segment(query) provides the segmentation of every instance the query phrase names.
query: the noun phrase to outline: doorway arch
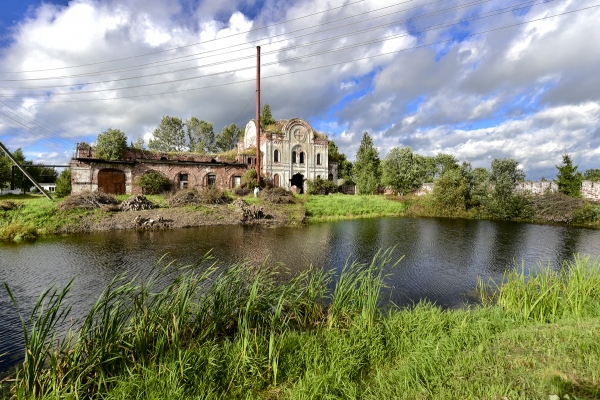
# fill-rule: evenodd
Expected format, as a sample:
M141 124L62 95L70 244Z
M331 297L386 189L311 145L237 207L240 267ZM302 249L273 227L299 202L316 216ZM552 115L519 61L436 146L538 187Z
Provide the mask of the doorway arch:
M295 186L299 189L299 193L302 194L303 192L303 185L304 177L302 174L298 173L294 175L293 175L290 181L291 186Z

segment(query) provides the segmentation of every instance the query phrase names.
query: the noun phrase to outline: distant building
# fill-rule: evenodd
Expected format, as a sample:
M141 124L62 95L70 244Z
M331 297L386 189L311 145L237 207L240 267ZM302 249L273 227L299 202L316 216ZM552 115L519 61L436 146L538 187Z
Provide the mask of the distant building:
M328 140L326 136L317 132L305 121L299 118L294 118L289 120L279 120L275 124L265 127L261 127L260 149L262 154L261 169L266 178L272 182L273 186L289 188L296 185L302 192L305 188L304 181L318 178L331 180L337 183L337 164L328 160ZM240 154L247 153L247 150L256 146L256 125L255 120L250 120L246 126L244 134L244 140L239 145ZM250 166L255 165L255 155L247 154L243 160Z
M174 188L202 188L213 186L223 190L235 188L241 184L241 177L248 170L256 167L255 145L256 141L256 127L254 121L250 121L246 126L244 139L238 145L238 154L233 159L217 155L203 155L191 153L165 153L142 150L127 150L122 160L111 161L97 158L94 149L86 143L77 144L76 152L70 163L73 193L89 190L94 191L98 190L113 194L138 194L143 191L134 184L139 176L151 171L157 171L169 178ZM328 159L328 139L314 130L307 122L299 118L288 120L282 120L273 125L261 130L261 146L262 158L261 169L266 181L276 187L290 188L294 185L301 190L305 189L305 180L319 178L337 181L337 163L330 163Z

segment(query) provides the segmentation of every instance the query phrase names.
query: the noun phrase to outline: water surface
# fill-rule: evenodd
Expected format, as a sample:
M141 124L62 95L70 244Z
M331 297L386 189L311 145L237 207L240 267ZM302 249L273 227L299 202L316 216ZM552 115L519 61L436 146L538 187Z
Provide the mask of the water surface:
M600 254L600 230L561 226L539 225L508 222L425 218L381 218L344 221L311 225L301 228L272 228L241 226L204 227L158 231L121 231L56 237L18 245L0 244L0 282L7 282L25 313L32 307L42 290L53 284L62 287L76 276L71 298L74 317L82 315L90 306L103 288L118 274L125 272L146 272L167 252L167 260L177 259L180 264L193 263L210 250L215 257L227 263L248 259L258 264L268 257L271 263L283 262L294 273L310 264L340 270L349 256L365 262L369 261L378 249L394 246L396 258L404 256L389 279L390 289L385 298L402 306L426 299L445 307L456 307L474 301L472 295L478 278L499 280L506 270L522 262L528 267L535 266L540 261L558 268L562 260L571 258L574 253L585 253L595 257ZM0 360L0 372L19 361L23 347L19 318L5 290L0 287L0 354L9 353Z

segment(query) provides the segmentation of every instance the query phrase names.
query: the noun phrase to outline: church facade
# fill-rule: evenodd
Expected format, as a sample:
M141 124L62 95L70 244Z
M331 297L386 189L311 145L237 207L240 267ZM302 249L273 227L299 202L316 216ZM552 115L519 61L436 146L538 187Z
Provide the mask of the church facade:
M337 183L337 164L328 162L328 140L326 136L317 132L305 121L299 118L294 118L289 120L279 120L274 124L261 128L260 148L261 152L261 172L274 186L290 189L295 185L302 193L305 189L305 180L312 180L319 178L326 180L331 180ZM255 156L253 157L248 150L256 147L256 122L252 120L245 126L244 141L239 143L239 154L248 154L244 160L248 165L253 165Z

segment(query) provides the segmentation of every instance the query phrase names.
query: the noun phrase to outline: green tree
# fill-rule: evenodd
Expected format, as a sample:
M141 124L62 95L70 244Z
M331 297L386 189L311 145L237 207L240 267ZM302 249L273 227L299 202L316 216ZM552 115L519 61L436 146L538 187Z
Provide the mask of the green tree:
M183 121L179 118L176 117L164 116L161 121L159 127L155 129L153 133L154 139L150 139L148 149L159 151L168 152L174 151L179 152L184 151L189 148L186 140Z
M469 198L469 184L461 169L454 168L450 168L445 171L441 177L436 180L433 190L433 198L434 206L438 215L447 216L455 216L466 210Z
M427 156L423 156L419 154L413 154L413 162L415 165L422 183L432 183L436 176L436 168L435 157Z
M135 142L131 142L130 147L131 149L138 150L142 150L146 147L145 146L144 140L142 136L138 135L138 136Z
M269 104L265 104L263 107L262 112L260 118L261 127L265 127L266 128L268 126L276 123L276 120L273 118Z
M56 197L65 197L71 194L72 189L72 185L71 181L72 177L70 169L64 169L57 178L56 182L56 186L55 193Z
M124 132L117 129L109 128L108 130L103 132L98 135L95 149L97 158L108 160L121 160L123 157L127 148L127 139Z
M2 151L0 151L0 189L7 187L10 185L12 166L12 162L8 156Z
M419 164L415 162L411 147L395 148L390 150L382 162L382 174L381 181L384 186L390 187L403 195L411 192L419 187L422 183L422 175L419 170Z
M225 152L236 148L241 135L241 131L239 127L235 124L231 124L228 126L224 126L220 134L217 134L216 139L216 148L220 151Z
M485 198L484 205L488 213L492 216L498 218L507 219L517 217L527 217L529 212L528 202L525 196L513 193L517 182L525 180L525 173L518 166L519 162L513 159L493 159L491 165L491 169L489 177L489 181L493 188L491 196Z
M357 185L358 192L361 194L372 194L376 193L379 186L381 173L380 162L378 151L375 147L373 141L368 132L364 132L361 142L357 151L356 158L353 169L355 181Z
M189 150L193 152L204 153L212 153L216 151L215 135L213 125L211 122L200 120L196 117L192 117L185 122L185 125L187 133Z
M600 181L600 169L589 169L584 172L583 177L584 180L595 181Z
M455 169L459 167L458 163L458 159L452 155L443 153L439 153L434 159L436 172L436 177L441 177L447 170L451 169Z
M341 153L335 143L331 139L328 143L328 158L329 162L336 162L338 165L338 178L342 179L347 183L352 183L353 181L352 169L353 167L352 163L348 160L345 154Z
M558 169L557 178L558 191L571 197L580 197L581 183L583 178L581 173L577 171L578 166L573 165L573 161L568 153L564 153L562 157L562 164L555 166Z

